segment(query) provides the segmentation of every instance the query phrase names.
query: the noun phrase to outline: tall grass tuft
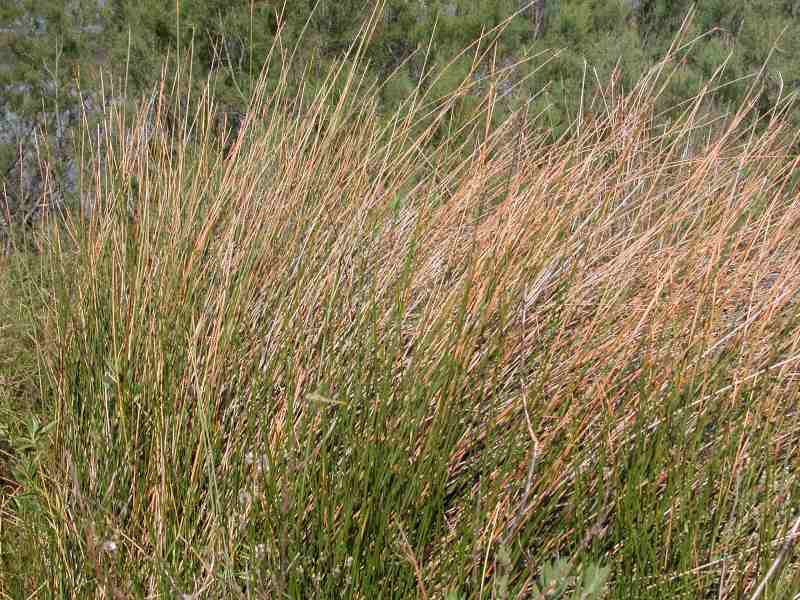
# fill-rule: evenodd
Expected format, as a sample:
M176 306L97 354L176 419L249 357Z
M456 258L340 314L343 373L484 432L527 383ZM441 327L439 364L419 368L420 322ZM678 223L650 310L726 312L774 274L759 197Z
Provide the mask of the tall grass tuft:
M395 115L378 114L377 90L364 84L357 46L314 96L290 97L282 83L270 93L263 77L240 129L229 139L215 131L213 88L188 103L179 78L166 77L134 114L109 104L102 130L85 131L83 210L41 226L37 254L7 258L3 312L11 318L0 343L25 359L19 372L3 362L4 410L25 394L29 414L6 433L20 451L13 461L15 485L2 493L0 587L9 597L351 598L742 597L755 590L784 542L797 499L798 212L793 136L784 119L792 98L759 116L752 97L722 121L708 122L705 101L723 74L663 125L653 107L672 64L670 55L628 91L613 80L596 92L592 117L577 119L569 135L553 141L524 110L494 125L498 96L490 85L467 116L457 110L473 79L443 99L418 88ZM795 562L766 588L777 599L800 591Z

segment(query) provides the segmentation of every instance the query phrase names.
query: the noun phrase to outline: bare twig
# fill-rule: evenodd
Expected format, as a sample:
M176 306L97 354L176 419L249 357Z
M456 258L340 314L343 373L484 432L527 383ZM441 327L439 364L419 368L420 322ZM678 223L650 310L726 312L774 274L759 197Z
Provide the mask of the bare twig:
M780 551L767 573L749 600L756 600L762 595L771 579L779 574L785 560L792 549L797 539L800 528L800 516L798 516L789 534L785 539Z
M421 597L425 600L429 598L427 591L424 584L422 572L419 563L416 558L399 519L395 519L399 530L401 545L404 553L407 559L412 565L415 571L417 582Z

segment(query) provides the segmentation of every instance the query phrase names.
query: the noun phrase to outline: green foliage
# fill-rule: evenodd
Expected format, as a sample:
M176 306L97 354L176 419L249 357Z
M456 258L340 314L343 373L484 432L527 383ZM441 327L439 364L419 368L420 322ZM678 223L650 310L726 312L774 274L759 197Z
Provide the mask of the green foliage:
M92 0L80 0L65 11L61 2L24 0L0 9L3 21L24 23L25 35L12 35L5 48L12 67L0 72L0 84L25 83L6 94L8 105L30 117L41 112L43 97L47 106L72 102L77 82L87 91L97 89L96 68L109 66L118 80L127 81L129 96L147 92L160 73L164 59L171 69L190 60L196 90L210 76L223 111L240 114L264 66L272 90L278 85L274 53L295 63L286 83L290 91L318 86L343 57L376 4L356 1L334 2L330 0L293 2L246 0L166 3L153 0L111 0L100 13ZM399 69L382 94L383 113L392 113L400 98L419 84L436 86L432 93L440 96L460 84L465 68L461 63L434 84L429 74L449 63L456 53L505 22L499 34L488 35L477 52L487 52L477 70L485 76L493 60L508 65L546 49L560 49L558 56L517 88L516 97L497 107L501 112L517 108L550 85L549 95L537 103L547 109L547 123L562 132L578 112L578 104L599 80L604 81L617 66L625 90L665 54L691 5L688 1L645 0L635 3L617 0L546 0L546 22L541 39L530 39L531 25L525 13L512 17L522 4L518 1L433 0L423 3L404 0L387 0L377 17L371 42L365 51L371 79L384 81ZM728 61L724 78L729 82L758 72L781 33L785 32L771 58L762 101L765 111L800 82L800 32L793 3L715 0L698 5L686 39L712 32L699 39L689 51L659 103L663 110L698 92L723 61ZM708 98L720 114L746 94L749 82L739 81ZM523 65L505 77L514 85L530 74ZM39 23L46 23L46 35L36 31ZM34 9L44 20L32 19Z
M84 82L79 66L102 47L102 42L95 28L100 22L97 4L91 0L81 0L74 2L66 10L62 1L20 0L0 6L0 23L11 24L0 45L3 52L3 67L0 71L0 86L4 89L2 105L24 115L41 110L43 100L47 109L64 108L70 100L69 91L75 89L75 84Z
M554 600L558 599L583 600L596 600L605 596L606 588L610 573L610 568L591 564L575 569L571 561L561 558L543 565L541 575L534 596L535 600Z

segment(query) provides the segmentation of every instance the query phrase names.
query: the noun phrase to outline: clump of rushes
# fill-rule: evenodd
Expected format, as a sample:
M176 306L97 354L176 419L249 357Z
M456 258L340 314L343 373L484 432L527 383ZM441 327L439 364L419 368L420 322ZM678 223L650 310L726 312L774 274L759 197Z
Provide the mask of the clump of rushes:
M93 211L46 224L40 234L41 251L14 293L38 308L32 318L38 364L36 387L42 424L53 423L34 464L3 499L1 584L15 597L444 598L534 598L545 581L571 593L579 583L550 581L558 569L581 566L598 598L741 596L753 592L783 544L797 497L797 355L798 219L792 133L783 121L791 99L758 116L749 100L722 121L708 122L704 102L722 75L661 125L651 109L672 64L670 55L629 91L612 82L594 95L591 119L577 119L571 134L553 142L539 134L541 123L523 112L494 124L495 90L489 85L466 117L460 99L474 93L471 74L453 95L435 99L419 87L394 116L376 114L378 90L362 80L359 59L369 30L314 97L290 98L281 84L267 95L263 77L236 139L213 136L213 89L180 118L181 78L165 81L134 115L109 105L104 136L86 134L84 204ZM793 595L800 587L791 559L766 589Z

